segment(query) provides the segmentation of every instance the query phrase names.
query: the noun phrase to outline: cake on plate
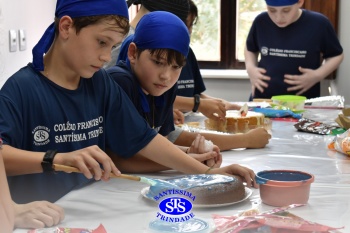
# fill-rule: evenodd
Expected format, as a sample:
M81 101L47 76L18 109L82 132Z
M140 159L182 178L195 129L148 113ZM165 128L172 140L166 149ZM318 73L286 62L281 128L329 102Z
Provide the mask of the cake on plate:
M264 114L256 112L250 111L247 112L245 116L241 115L241 112L237 110L231 110L226 112L226 117L224 121L218 121L211 119L206 119L205 122L205 127L210 130L212 130L231 133L244 133L248 131L253 128L259 127L260 126L264 126L264 121L265 117Z
M195 205L215 205L231 203L238 202L244 199L246 195L244 186L242 181L239 177L231 176L227 176L216 174L200 174L196 175L188 175L164 180L169 183L177 186L179 190L184 190L190 193L191 197L195 196L193 203ZM153 195L158 195L164 192L166 192L169 190L160 190L158 189L155 193L151 185L149 192ZM172 187L169 189L173 189Z

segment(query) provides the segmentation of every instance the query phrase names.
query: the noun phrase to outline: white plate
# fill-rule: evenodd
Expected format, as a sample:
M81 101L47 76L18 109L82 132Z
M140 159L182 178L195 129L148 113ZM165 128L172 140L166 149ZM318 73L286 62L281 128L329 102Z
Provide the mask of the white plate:
M219 207L231 205L236 204L242 202L246 200L251 196L252 192L252 190L246 187L245 188L245 197L241 200L234 202L225 203L217 204L193 204L193 207L207 208L208 207ZM146 187L141 190L141 195L145 198L156 202L155 200L148 197L147 194L149 190L149 187Z

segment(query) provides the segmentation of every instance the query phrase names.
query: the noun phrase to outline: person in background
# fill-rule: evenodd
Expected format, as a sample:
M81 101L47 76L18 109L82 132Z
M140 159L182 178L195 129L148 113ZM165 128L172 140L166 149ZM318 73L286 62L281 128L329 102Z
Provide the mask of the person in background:
M122 47L123 51L125 43L128 43L127 57L125 61L119 61L117 65L106 70L110 75L123 89L127 94L135 106L139 113L148 123L153 128L161 135L166 136L174 130L173 117L173 103L176 96L177 87L175 84L185 63L188 52L190 38L185 24L175 15L171 13L163 11L154 11L144 15L136 26L135 33L126 38L123 43ZM205 138L199 135L192 143L191 147L178 147L185 152L188 152L200 161L210 165L219 167L221 163L221 156L219 148L215 145L210 152L205 150ZM198 149L195 145L201 145Z
M190 47L187 59L186 64L182 70L178 83L178 87L181 86L178 90L174 106L174 108L179 108L183 110L187 109L182 107L181 102L185 103L186 101L189 108L194 108L192 95L199 100L194 110L197 110L201 112L209 118L213 111L206 112L205 110L201 111L202 107L206 110L208 105L222 104L222 115L228 110L235 110L240 109L240 106L221 99L214 98L203 93L205 91L205 87L195 55L192 49ZM219 147L221 151L239 148L262 148L267 145L271 136L263 128L258 128L243 134L227 135L208 133L201 133L206 139L210 140ZM177 145L189 146L196 136L196 133L186 131L175 125L175 130L168 134L168 139ZM191 35L193 26L198 22L198 9L194 2L190 0L190 10L186 20L186 24L190 35ZM178 109L174 109L174 120L175 124L180 124L184 123L184 117L183 112ZM192 85L183 85L184 82L194 84ZM180 103L180 105L176 105L176 103Z
M130 29L128 35L134 34L135 29L137 24L142 17L146 14L150 12L157 11L166 11L174 14L179 17L182 21L186 22L186 18L188 14L189 10L189 5L188 0L127 0L128 8L132 5L140 5L140 7L137 12L137 13L130 23ZM120 51L120 45L115 47L112 51L112 56L111 60L104 65L106 69L116 65L117 61ZM126 54L124 54L124 58L121 60L124 60Z
M206 89L198 64L197 59L192 49L190 48L187 58L186 64L182 69L178 83L178 90L176 99L174 105L174 119L175 124L182 124L184 120L183 112L187 112L191 111L196 112L200 112L207 117L212 119L219 120L224 118L227 110L239 110L241 106L222 99L210 96L204 93ZM186 20L186 24L191 35L193 26L198 20L198 8L192 0L189 0L190 10Z
M0 137L0 219L1 233L8 233L13 232L14 228L39 228L50 227L56 225L63 220L64 216L64 210L60 206L50 203L46 201L41 201L33 202L25 204L17 204L12 200L8 185L1 151L2 145L2 140Z
M308 98L313 98L320 97L320 82L335 70L339 66L343 59L343 50L340 44L335 31L329 20L322 14L302 9L301 8L305 0L266 0L267 8L267 12L264 12L257 16L253 22L246 41L245 56L245 63L252 87L252 91L250 99L257 98L271 98L272 96L289 94L294 95L302 95Z
M149 125L154 128L161 134L165 136L171 135L174 130L173 115L173 103L177 93L177 88L176 81L178 80L182 67L185 63L185 54L188 54L189 44L189 34L183 22L180 30L173 28L175 24L170 24L170 16L165 12L161 13L157 12L155 15L148 13L139 22L134 35L129 35L123 42L120 55L125 54L125 60L120 60L116 66L106 69L113 79L122 87L136 107L140 115L149 122ZM204 133L200 135L197 133L184 131L181 129L176 145L191 147L197 144L195 141L200 141L202 145L205 138L211 140L215 145L218 144L221 150L226 150L243 147L250 148L259 148L263 147L267 144L270 137L266 130L259 128L245 134L228 135ZM179 49L180 42L188 45L185 51ZM202 153L203 149L193 150L189 152ZM182 59L178 58L177 53L182 53ZM179 19L176 22L175 18L176 25L181 23Z
M55 20L47 29L42 37L33 49L33 61L18 71L7 80L0 91L0 130L4 144L2 152L12 199L20 204L38 200L56 201L72 190L83 186L95 180L108 180L111 174L120 175L120 170L116 167L115 161L123 172L156 172L161 169L172 169L188 174L221 174L241 176L248 186L257 187L254 170L235 164L219 168L211 168L189 156L176 147L165 138L155 132L139 114L127 95L109 76L102 66L111 59L111 50L123 40L129 29L128 10L125 0L58 0L56 5ZM66 165L76 167L81 173L54 172L54 164Z

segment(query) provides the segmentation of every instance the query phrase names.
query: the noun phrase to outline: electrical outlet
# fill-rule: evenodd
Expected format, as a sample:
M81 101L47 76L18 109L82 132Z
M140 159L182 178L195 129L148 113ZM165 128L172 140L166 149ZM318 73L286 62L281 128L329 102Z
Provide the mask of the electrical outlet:
M21 29L18 31L19 39L19 49L20 51L24 51L26 48L26 34L25 30Z
M16 30L10 30L9 33L9 48L10 52L14 52L17 51L17 35Z

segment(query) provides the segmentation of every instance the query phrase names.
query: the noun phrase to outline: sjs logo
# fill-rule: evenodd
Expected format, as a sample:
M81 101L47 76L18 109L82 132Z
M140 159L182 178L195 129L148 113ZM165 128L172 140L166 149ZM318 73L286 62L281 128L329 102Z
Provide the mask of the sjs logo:
M183 215L191 211L192 209L192 203L188 200L184 198L176 197L170 197L172 198L167 198L163 200L159 203L159 209L164 213L168 215Z
M34 136L34 140L38 142L42 142L47 140L49 137L49 135L47 131L43 130L39 130L35 132Z
M48 144L50 142L49 137L50 133L50 129L44 126L38 126L32 131L33 137L33 144L37 146L42 146Z

